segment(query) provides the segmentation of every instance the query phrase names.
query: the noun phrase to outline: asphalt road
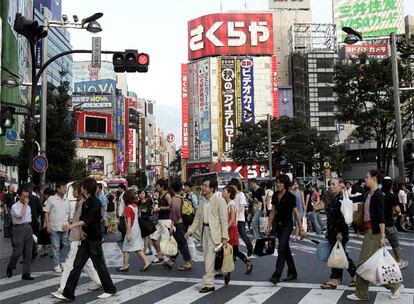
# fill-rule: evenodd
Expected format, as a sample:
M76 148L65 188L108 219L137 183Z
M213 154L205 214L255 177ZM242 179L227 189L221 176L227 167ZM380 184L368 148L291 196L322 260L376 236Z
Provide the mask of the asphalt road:
M316 245L309 240L305 240L298 242L291 242L291 246L298 273L298 280L293 282L281 283L276 287L267 281L274 269L277 255L262 257L251 257L254 268L252 275L244 275L245 268L243 264L238 260L229 286L224 286L221 278L216 280L216 291L208 294L198 294L203 273L203 260L200 246L191 271L187 272L180 272L175 269L168 270L159 265L153 266L148 273L138 272L142 265L137 256L131 256L129 273L120 273L115 271L122 263L120 243L116 243L118 236L110 235L105 238L104 250L108 267L118 290L117 295L106 300L97 300L96 296L102 291L90 292L86 290L90 283L88 277L82 277L79 283L75 303L178 303L182 304L191 303L210 303L214 304L227 303L301 303L318 304L351 303L345 297L354 291L346 285L352 280L346 272L342 284L335 290L323 290L318 286L329 278L330 270L325 263L320 262L315 255ZM4 239L0 236L0 261L1 265L0 280L0 302L9 304L34 303L46 304L58 302L49 294L57 289L59 283L60 275L53 272L52 259L48 257L37 257L32 264L32 271L36 279L29 282L20 280L21 267L20 263L12 278L5 278L5 273L8 257L10 253L10 239ZM381 287L370 286L370 301L361 303L384 303L413 304L414 292L414 233L400 233L401 252L404 259L408 260L410 264L403 272L405 289L400 299L392 301L388 299L388 291ZM347 248L351 257L356 261L358 257L362 240L352 237ZM310 234L309 238L323 240L323 236L317 236ZM180 258L175 265L180 265ZM241 250L245 250L245 246L241 246Z

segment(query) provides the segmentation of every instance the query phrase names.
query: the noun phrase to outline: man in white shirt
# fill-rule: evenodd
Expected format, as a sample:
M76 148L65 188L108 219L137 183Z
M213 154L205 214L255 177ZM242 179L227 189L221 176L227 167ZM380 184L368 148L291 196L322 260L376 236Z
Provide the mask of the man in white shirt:
M70 212L71 210L69 201L63 197L67 190L66 184L62 182L58 182L56 188L56 193L54 196L50 196L47 200L44 208L47 231L50 235L52 246L52 250L54 266L54 271L58 273L62 272L61 262L65 261L65 256L60 254L60 244L62 243L64 247L69 248L68 232L64 230L64 226L69 224L70 220Z
M12 277L12 270L16 269L16 264L21 255L23 254L23 269L22 280L34 280L30 275L30 269L32 257L33 237L33 231L31 225L32 218L31 213L31 209L29 205L29 190L25 189L21 190L20 200L11 206L11 215L13 227L12 236L13 252L10 258L7 268L7 277Z
M246 233L245 226L245 208L248 204L245 196L243 192L242 193L241 183L238 179L234 178L232 178L230 182L231 186L235 187L236 191L236 196L234 200L235 204L236 204L237 212L238 230L240 238L243 240L247 248L247 256L249 257L252 255L253 251L253 246L249 238Z

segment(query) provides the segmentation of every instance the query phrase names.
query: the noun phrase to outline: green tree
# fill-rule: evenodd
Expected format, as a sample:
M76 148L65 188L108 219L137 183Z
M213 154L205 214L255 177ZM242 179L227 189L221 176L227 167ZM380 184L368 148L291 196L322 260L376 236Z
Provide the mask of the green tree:
M89 174L87 167L86 159L79 158L75 158L72 162L71 174L70 175L70 180L82 180L86 177L90 175Z
M330 138L324 136L320 136L315 128L308 127L304 121L300 119L283 116L278 119L272 119L271 124L271 133L272 141L274 142L285 136L285 144L279 147L279 155L284 155L278 159L274 160L273 169L282 170L286 172L291 171L296 175L303 175L302 166L299 162L304 162L306 167L306 175L311 176L314 172L321 176L323 168L323 162L328 161L331 163L332 169L341 174L346 166L345 153L340 147L336 146ZM233 145L232 157L236 163L243 165L260 164L268 166L267 125L267 121L263 120L253 124L243 124L238 128L234 146Z
M336 65L334 81L335 85L335 90L338 95L336 103L338 110L337 117L339 121L355 124L357 127L353 134L362 143L373 139L377 144L377 168L389 171L392 150L396 150L397 144L393 95L392 67L390 58L378 59L369 58L365 53L347 63L340 63ZM414 113L413 91L405 91L400 94L403 136L407 135L410 130ZM405 56L399 62L400 87L410 87L413 77L413 71ZM414 47L406 43L398 44L403 55L409 52L414 53Z

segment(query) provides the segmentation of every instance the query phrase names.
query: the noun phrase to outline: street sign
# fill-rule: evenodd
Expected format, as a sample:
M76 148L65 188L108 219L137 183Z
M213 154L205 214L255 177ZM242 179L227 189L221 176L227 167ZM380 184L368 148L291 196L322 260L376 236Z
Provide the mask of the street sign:
M169 133L166 138L169 143L171 143L175 141L175 137L173 133Z
M17 132L14 130L7 130L6 133L6 139L10 141L15 141L17 137Z
M100 68L101 66L101 37L92 37L92 57L91 64L93 68Z
M38 155L34 157L32 162L32 166L35 171L40 173L45 172L48 166L48 161L46 157L41 155Z
M329 162L324 162L323 166L324 166L325 169L330 169L330 167L331 167Z
M6 146L17 146L19 143L19 141L13 140L6 140L5 143Z

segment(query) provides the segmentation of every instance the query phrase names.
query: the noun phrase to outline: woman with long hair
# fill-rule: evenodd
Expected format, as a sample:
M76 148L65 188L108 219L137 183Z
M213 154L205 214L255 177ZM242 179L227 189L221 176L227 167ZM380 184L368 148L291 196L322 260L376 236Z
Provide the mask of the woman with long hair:
M141 260L143 261L144 267L140 269L141 272L145 272L149 270L151 263L147 259L143 250L144 248L144 241L141 235L141 232L138 221L139 213L137 205L137 198L135 190L130 189L125 192L123 197L126 205L124 215L126 222L126 226L127 230L122 249L123 253L123 266L117 269L118 272L128 272L129 268L129 260L130 252L136 252Z
M148 221L150 220L152 215L153 215L153 203L144 189L142 189L138 191L138 203L137 205L142 219ZM146 236L145 238L144 236L144 251L145 255L152 255L152 249L151 245L150 236Z

